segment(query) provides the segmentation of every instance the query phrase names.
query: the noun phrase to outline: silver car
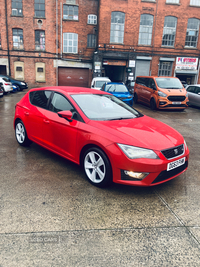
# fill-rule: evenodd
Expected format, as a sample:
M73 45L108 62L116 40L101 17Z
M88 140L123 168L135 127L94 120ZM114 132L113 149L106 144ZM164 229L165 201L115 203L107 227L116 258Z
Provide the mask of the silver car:
M189 102L190 105L192 105L200 107L200 84L195 84L197 85L191 85L187 86L186 90L187 90Z
M13 90L12 84L8 78L0 77L0 82L2 85L2 86L4 93L5 94Z

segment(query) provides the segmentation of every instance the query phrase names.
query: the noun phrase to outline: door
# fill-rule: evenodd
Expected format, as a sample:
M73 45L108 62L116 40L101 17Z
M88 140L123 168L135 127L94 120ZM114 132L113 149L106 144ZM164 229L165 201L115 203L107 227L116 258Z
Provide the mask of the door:
M195 92L194 101L194 105L199 106L200 106L200 87L195 86Z
M136 63L135 77L140 76L149 76L150 66L150 60L137 60Z
M25 126L27 130L28 136L34 141L38 143L43 145L44 142L43 137L44 139L43 132L43 128L45 120L45 114L50 97L52 92L50 91L43 90L41 91L30 92L30 100L31 104L32 104L30 109L27 108L24 112L24 120Z
M153 96L156 102L157 98L158 97L154 96L156 93L156 89L155 91L156 86L154 80L151 78L146 78L146 83L147 87L145 89L144 93L145 103L146 101L149 105L150 103L150 101Z
M189 86L187 89L189 101L190 104L193 105L195 104L195 96L196 98L195 91L195 86Z
M80 122L76 120L70 122L65 119L58 116L57 112L66 110L70 110L73 113L75 109L74 108L67 99L66 97L58 93L54 93L53 97L50 104L49 109L45 114L45 118L46 122L44 126L45 145L50 149L59 154L72 160L74 160L75 156L76 147L77 131L78 126Z
M61 86L71 86L84 87L88 87L89 77L89 69L83 68L63 68L59 67L58 72L58 85Z

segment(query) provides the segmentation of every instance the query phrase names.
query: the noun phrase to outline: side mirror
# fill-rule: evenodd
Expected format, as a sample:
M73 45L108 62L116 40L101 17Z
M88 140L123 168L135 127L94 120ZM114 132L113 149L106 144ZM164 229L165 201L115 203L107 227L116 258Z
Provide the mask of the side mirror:
M153 90L157 90L156 86L154 85L152 86Z
M66 119L67 121L72 122L72 117L73 115L71 111L61 111L57 113L59 117Z

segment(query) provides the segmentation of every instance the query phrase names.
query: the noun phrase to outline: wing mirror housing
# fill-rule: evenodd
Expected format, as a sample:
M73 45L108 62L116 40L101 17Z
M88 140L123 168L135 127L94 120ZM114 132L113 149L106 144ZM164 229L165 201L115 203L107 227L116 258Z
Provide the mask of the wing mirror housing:
M72 117L73 115L71 111L61 111L57 113L59 117L66 119L67 121L72 122Z

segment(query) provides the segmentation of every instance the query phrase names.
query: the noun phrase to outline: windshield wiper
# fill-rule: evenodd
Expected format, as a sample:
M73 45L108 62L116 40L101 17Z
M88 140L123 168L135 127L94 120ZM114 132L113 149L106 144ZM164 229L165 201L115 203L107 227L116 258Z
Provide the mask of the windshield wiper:
M131 119L136 118L134 117L118 117L120 118L107 119L110 121L114 120L118 120Z
M172 87L169 87L165 88L162 89L181 89L183 88Z

